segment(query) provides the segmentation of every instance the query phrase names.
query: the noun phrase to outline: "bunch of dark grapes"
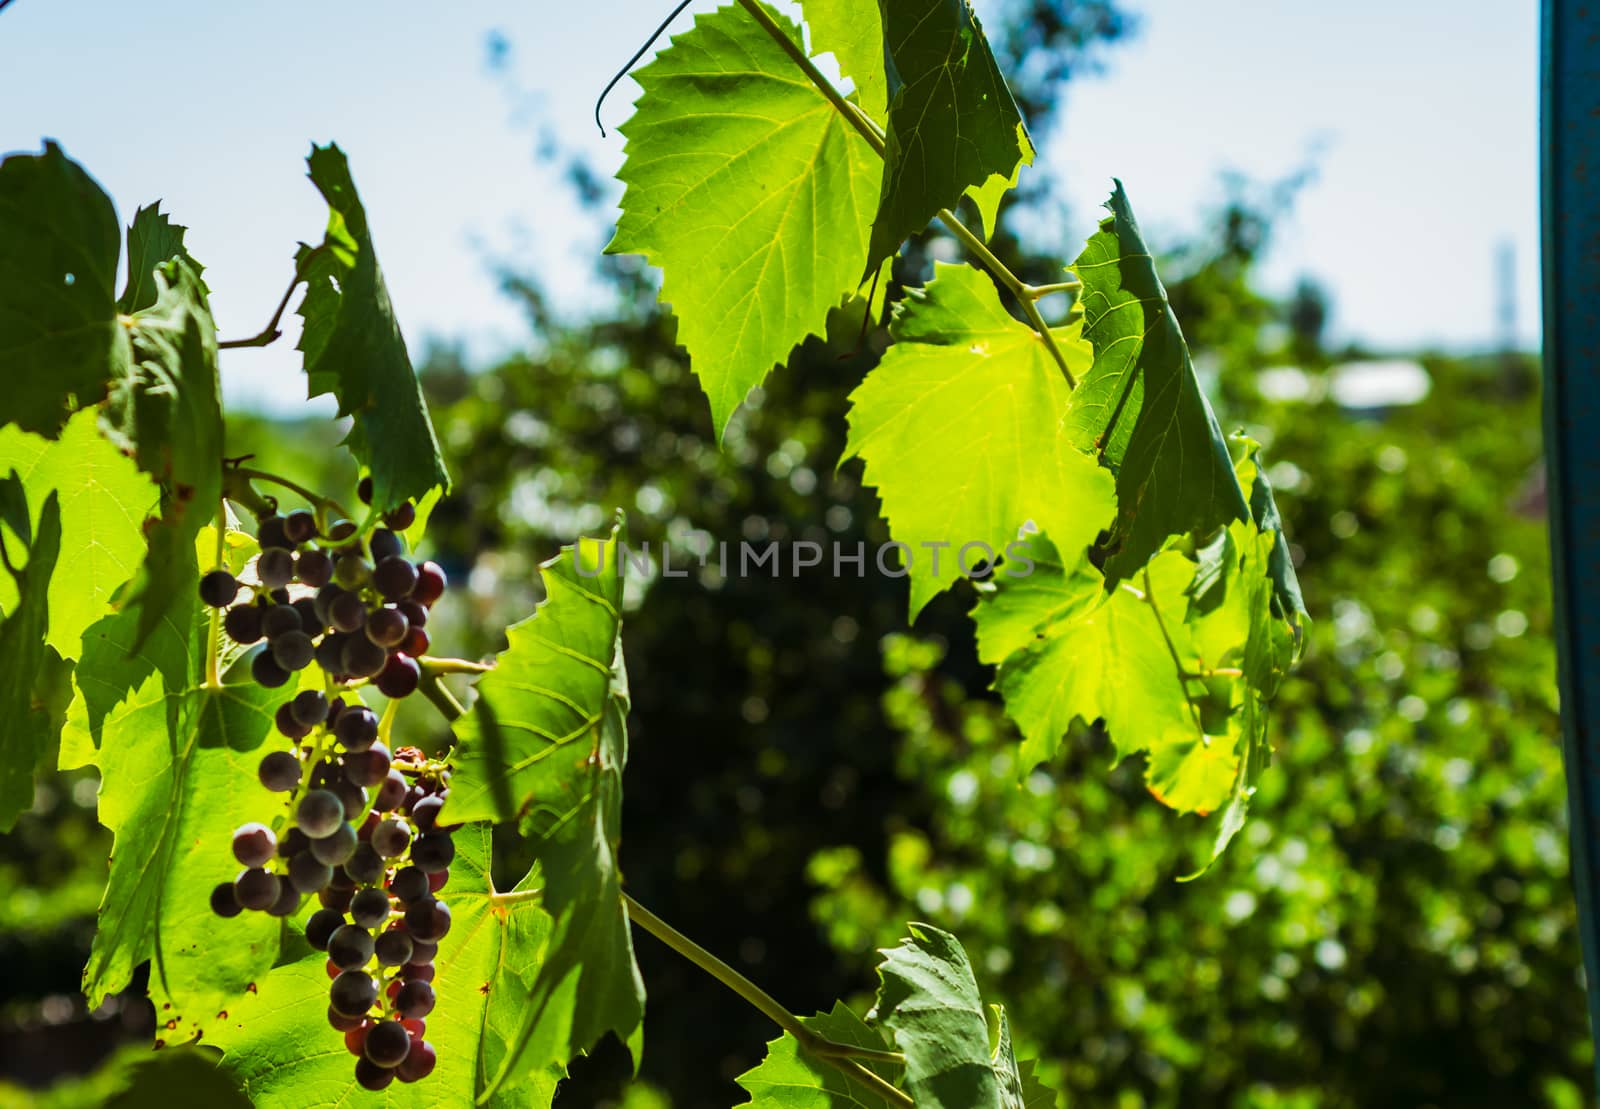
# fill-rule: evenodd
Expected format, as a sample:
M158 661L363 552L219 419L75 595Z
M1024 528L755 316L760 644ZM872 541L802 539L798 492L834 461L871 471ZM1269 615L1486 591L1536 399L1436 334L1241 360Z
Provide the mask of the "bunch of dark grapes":
M431 641L425 628L430 608L444 592L447 578L433 561L414 563L406 557L399 533L415 519L414 508L403 504L363 541L354 522L337 520L321 535L314 514L304 510L262 518L258 531L261 553L256 562L258 584L239 602L241 583L223 568L211 571L200 580L201 597L209 606L226 609L223 625L230 639L244 647L266 640L250 660L253 679L263 686L277 689L314 662L335 682L369 678L383 695L397 699L415 692L421 675L416 659L426 654Z
M306 688L279 709L275 724L294 747L265 754L258 769L261 786L285 796L285 810L272 826L250 823L234 832L232 851L245 870L212 891L211 908L227 918L249 909L287 918L314 894L322 906L307 920L306 939L327 955L331 985L328 1018L356 1057L355 1078L370 1091L425 1078L436 1066L435 1048L423 1038L434 1001L434 959L451 923L450 909L439 897L455 855L451 829L438 825L449 775L410 746L392 754L381 740L378 716L340 687L366 678L391 699L414 692L421 674L415 658L427 651L426 617L446 584L437 565L406 561L396 531L410 525L413 510L405 505L361 543L354 525L339 520L322 537L310 512L267 517L260 524L259 588L235 605L240 584L223 570L202 578L201 597L216 608L226 607L225 628L240 644L268 640L252 660L252 674L260 684L276 688L313 662L325 673L328 692ZM295 583L316 594L295 599L289 590Z

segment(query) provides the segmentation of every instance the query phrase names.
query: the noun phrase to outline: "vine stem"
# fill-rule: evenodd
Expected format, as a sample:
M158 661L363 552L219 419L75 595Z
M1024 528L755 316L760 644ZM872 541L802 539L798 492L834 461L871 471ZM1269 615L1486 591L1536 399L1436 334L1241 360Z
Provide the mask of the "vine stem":
M1054 336L1034 303L1047 293L1036 290L1062 291L1066 288L1078 287L1078 283L1058 283L1052 286L1030 286L1017 277L955 213L946 207L937 213L938 218L994 278L1016 298L1030 324L1060 369L1070 388L1076 388L1076 381ZM876 122L856 105L847 100L815 65L800 46L788 36L758 0L739 0L740 4L790 58L814 86L851 125L881 158L887 155L886 136Z
M859 1059L903 1066L906 1058L901 1054L839 1043L818 1035L757 985L651 912L625 891L622 896L631 920L732 991L796 1039L802 1049L869 1087L892 1104L910 1107L915 1105L910 1096L861 1064Z
M306 279L306 273L312 261L325 251L323 245L312 249L299 261L293 277L269 321L257 334L246 339L219 341L217 345L219 350L259 347L266 347L282 336L279 325L296 288Z
M233 468L230 472L246 480L262 481L277 485L299 495L315 505L326 506L335 510L341 518L349 519L350 515L338 501L324 497L297 483L273 472L240 466Z
M457 658L424 656L416 660L423 671L438 674L483 674L491 672L496 668L493 663L483 663Z
M448 722L453 722L465 714L466 710L440 679L440 671L423 668L418 688Z

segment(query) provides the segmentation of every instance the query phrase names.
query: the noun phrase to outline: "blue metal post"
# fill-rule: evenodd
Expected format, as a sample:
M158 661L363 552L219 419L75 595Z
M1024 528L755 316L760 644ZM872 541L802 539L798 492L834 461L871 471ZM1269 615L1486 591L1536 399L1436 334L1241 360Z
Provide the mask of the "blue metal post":
M1563 751L1568 783L1572 869L1579 912L1592 1034L1600 1032L1600 807L1600 3L1595 0L1543 0L1541 53L1541 177L1545 430L1563 728Z

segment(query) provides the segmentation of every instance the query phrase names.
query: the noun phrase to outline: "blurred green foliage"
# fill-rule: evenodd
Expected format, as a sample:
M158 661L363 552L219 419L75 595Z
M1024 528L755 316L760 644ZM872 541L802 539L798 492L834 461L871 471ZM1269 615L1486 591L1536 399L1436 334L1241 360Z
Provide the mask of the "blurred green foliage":
M1228 424L1264 441L1313 615L1305 663L1275 705L1276 754L1242 836L1204 880L1178 885L1209 829L1149 799L1134 764L1111 770L1105 737L1084 728L1054 765L1019 774L1014 737L973 654L965 587L935 602L908 631L903 581L817 569L779 578L724 576L697 563L704 541L884 542L888 536L854 466L839 471L846 394L877 358L881 334L844 311L751 401L718 450L705 406L646 273L626 258L601 263L616 302L589 322L558 319L531 275L505 277L531 321L527 353L479 371L441 347L427 359L423 379L457 487L435 513L429 545L460 587L430 626L438 650L471 657L500 647L500 629L537 603L535 564L622 506L656 570L633 578L625 639L634 699L622 857L631 893L801 1012L871 996L875 947L895 943L906 919L925 919L963 938L987 996L1006 1003L1022 1054L1081 1106L1581 1106L1594 1096L1566 847L1539 459L1537 367L1525 361L1427 358L1433 393L1411 409L1350 412L1326 398L1336 358L1320 341L1327 306L1309 284L1282 306L1254 290L1252 271L1284 199L1241 191L1165 267L1173 300ZM224 1105L182 1074L198 1053L110 1054L105 1070L38 1095L30 1087L88 1066L153 1026L146 1005L123 999L87 1015L76 992L109 847L93 816L94 777L49 775L34 809L0 845L0 878L12 892L0 939L9 975L0 1006L0 1106L106 1104L158 1073L163 1088ZM642 1085L625 1095L626 1060L606 1048L578 1064L560 1104L730 1105L773 1031L735 998L646 937L638 947L650 995ZM1060 9L1061 21L1007 31L1008 66L1033 68L1025 98L1051 104L1049 85L1126 27L1111 5L1038 2L1016 10ZM327 421L273 422L230 413L228 451L343 497L355 482ZM994 248L1028 280L1052 280L1060 260L1028 254L1003 230ZM441 750L450 736L424 709L401 721L408 740ZM945 244L922 241L895 270L912 284ZM1299 375L1261 372L1289 360Z

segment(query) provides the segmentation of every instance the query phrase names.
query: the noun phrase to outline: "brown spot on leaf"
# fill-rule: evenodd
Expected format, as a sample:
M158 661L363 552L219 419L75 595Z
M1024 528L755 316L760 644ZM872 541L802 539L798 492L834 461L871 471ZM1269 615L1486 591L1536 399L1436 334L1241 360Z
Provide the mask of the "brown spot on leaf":
M164 1039L158 1038L154 1041L154 1049L158 1050L164 1047L165 1043Z
M175 1031L178 1027L179 1022L175 1019L169 1019L164 1026L168 1031Z
M490 992L490 983L486 981L478 988L481 995L488 996Z
M250 982L246 988L246 993L255 994L258 992L255 982Z
M217 1020L223 1020L227 1019L228 1015L227 1010L221 1010L217 1015Z

